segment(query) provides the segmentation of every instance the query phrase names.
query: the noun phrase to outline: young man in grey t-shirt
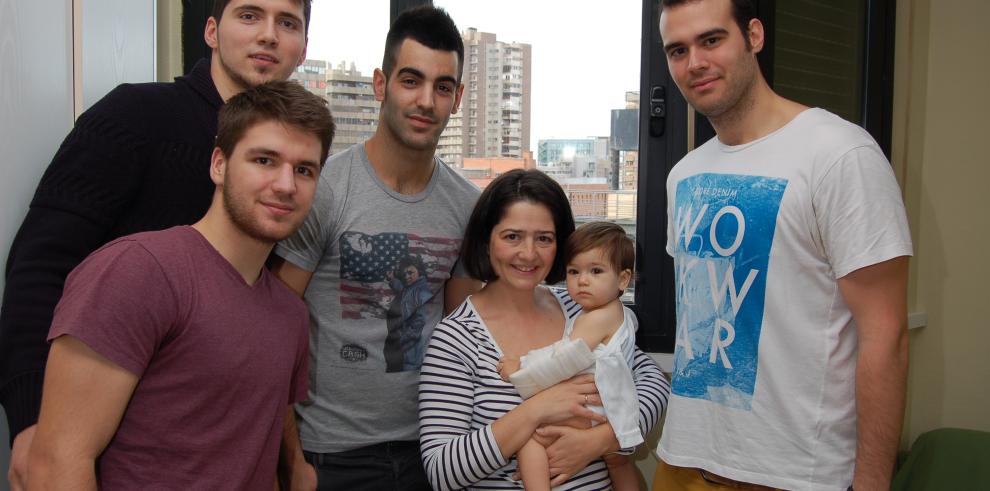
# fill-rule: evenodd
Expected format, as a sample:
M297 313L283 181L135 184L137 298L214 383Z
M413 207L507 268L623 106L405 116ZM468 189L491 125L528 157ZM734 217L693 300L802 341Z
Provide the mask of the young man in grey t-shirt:
M321 177L314 206L300 231L277 247L274 272L306 299L311 315L311 383L308 401L296 407L298 422L288 419L284 450L289 459L286 477L305 488L336 489L429 489L418 451L417 388L423 349L435 324L481 284L466 277L457 260L463 233L479 190L433 156L441 133L459 104L462 93L463 42L454 23L443 10L424 6L401 14L389 30L382 69L374 72L374 90L381 107L379 126L372 138L330 158Z

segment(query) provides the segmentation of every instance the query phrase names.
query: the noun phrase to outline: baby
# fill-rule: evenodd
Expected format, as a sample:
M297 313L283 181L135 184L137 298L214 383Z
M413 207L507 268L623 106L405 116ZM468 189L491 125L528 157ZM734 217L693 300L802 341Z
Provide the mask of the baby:
M622 449L633 447L644 441L638 425L638 404L630 366L635 339L636 321L633 313L620 302L619 298L631 280L634 263L634 245L620 226L605 222L591 222L580 227L570 236L565 247L567 293L584 309L565 329L563 339L549 346L533 350L519 360L501 359L499 368L502 378L513 383L524 399L528 398L542 390L579 373L594 373L606 416ZM547 452L542 444L531 438L517 454L519 470L526 490L550 490ZM621 491L638 489L638 481L633 464L624 456L612 454L604 457L614 489ZM590 422L583 418L574 418L564 424L581 428L589 428ZM601 406L590 406L592 410L601 413Z

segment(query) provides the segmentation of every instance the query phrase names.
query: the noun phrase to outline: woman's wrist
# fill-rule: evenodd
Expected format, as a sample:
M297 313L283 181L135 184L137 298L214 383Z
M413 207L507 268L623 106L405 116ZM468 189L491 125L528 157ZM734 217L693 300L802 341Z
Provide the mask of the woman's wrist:
M497 447L506 461L513 455L529 440L529 436L533 434L540 425L536 409L533 404L528 402L532 399L524 401L491 423L491 431Z
M546 419L546 415L541 413L538 395L525 400L515 408L511 410L519 413L519 417L523 421L527 428L532 427L534 432L536 428L548 423L543 419Z

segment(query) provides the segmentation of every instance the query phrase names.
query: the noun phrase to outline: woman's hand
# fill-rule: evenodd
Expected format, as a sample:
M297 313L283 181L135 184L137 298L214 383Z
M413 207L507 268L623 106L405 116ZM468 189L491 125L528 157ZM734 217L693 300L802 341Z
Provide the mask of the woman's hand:
M608 453L618 450L618 443L610 425L606 423L585 430L573 428L568 426L546 426L537 430L537 435L555 440L546 450L548 458L552 486L560 485L585 468L593 461Z
M576 416L596 421L603 422L605 417L585 408L584 403L601 404L592 374L585 374L566 380L535 395L493 422L492 433L504 459L508 460L524 445L541 425L558 423Z
M582 374L559 383L539 393L527 400L523 404L531 407L538 416L538 423L543 424L554 424L576 416L602 423L606 421L605 417L585 407L586 404L600 405L601 401L594 383L594 376L590 374Z
M509 381L509 376L520 369L520 359L513 357L509 357L503 356L499 361L497 368L503 381Z

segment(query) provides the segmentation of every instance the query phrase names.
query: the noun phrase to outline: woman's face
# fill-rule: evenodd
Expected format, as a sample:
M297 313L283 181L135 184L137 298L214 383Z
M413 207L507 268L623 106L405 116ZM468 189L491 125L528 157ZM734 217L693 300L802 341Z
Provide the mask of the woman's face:
M517 289L534 289L545 279L553 265L557 247L555 226L550 210L543 205L520 200L508 207L501 221L496 224L492 231L489 242L489 259L493 270L500 282Z

